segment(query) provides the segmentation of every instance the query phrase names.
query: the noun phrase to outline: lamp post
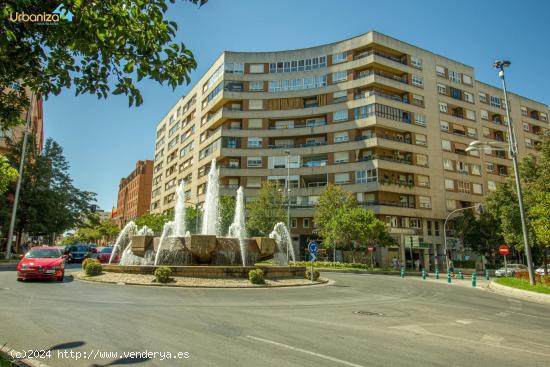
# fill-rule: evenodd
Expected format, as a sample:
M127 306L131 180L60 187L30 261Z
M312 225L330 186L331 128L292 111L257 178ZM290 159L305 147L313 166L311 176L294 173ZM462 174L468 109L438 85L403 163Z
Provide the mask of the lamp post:
M285 153L287 157L287 175L285 195L287 200L287 227L290 235L291 228L290 207L290 150L286 150ZM289 260L289 247L293 244L289 244L287 247L287 264Z
M476 209L480 214L482 210L482 206L481 204L477 204L473 206L456 209L450 212L447 216L444 223L444 247L445 251L446 267L447 273L449 270L450 260L448 252L447 243L447 234L446 226L448 221L453 214L462 211L469 209Z

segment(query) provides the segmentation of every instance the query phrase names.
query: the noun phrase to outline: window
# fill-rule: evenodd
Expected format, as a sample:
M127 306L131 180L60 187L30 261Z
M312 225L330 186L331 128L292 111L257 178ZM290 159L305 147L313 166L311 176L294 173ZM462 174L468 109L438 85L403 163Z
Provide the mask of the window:
M415 141L416 145L420 145L425 146L427 145L427 140L426 135L420 134L415 134Z
M445 67L438 65L436 65L436 74L440 76L445 77L446 72Z
M262 110L263 108L263 100L249 100L249 110Z
M440 112L448 113L448 107L447 103L441 102L439 102L439 108Z
M450 70L449 73L449 80L455 83L460 83L461 81L461 74L458 72Z
M465 101L470 103L474 103L474 99L473 94L472 94L468 92L463 92L464 98Z
M262 166L262 158L260 157L247 157L247 167L250 168L261 168Z
M350 176L349 172L344 172L346 173L336 173L334 177L335 177L335 183L338 184L348 183L350 180Z
M428 236L432 236L432 222L428 220L427 223L427 234Z
M532 148L533 146L533 140L529 138L525 138L525 146L529 148Z
M483 189L481 184L477 183L473 183L472 186L472 190L474 194L483 194Z
M248 128L251 129L261 129L262 127L262 119L249 119L248 122Z
M297 218L291 218L291 228L297 228Z
M440 94L446 95L447 93L447 87L445 85L438 83L437 86L439 95Z
M424 106L424 97L420 95L414 94L412 96L412 100L413 104L417 105L418 106Z
M411 65L416 68L421 69L422 69L422 59L419 58L415 56L412 56L411 59Z
M491 191L496 191L496 183L493 181L488 181L487 183L488 187L488 190Z
M415 124L418 125L422 126L426 126L426 116L422 114L419 114L415 113L414 116L415 120Z
M528 111L526 107L522 106L521 107L521 112L522 116L528 116Z
M341 91L335 92L333 94L333 102L336 103L344 101L348 100L347 99L347 91L345 90Z
M262 144L262 138L258 137L248 137L248 142L247 146L250 148L261 148Z
M461 181L458 181L458 191L462 193L470 193L470 183Z
M261 177L248 177L247 180L247 187L252 188L260 188L261 186Z
M465 115L466 119L472 120L476 120L476 118L475 111L470 110L466 109L465 111Z
M479 101L483 103L487 103L487 94L485 93L478 93L478 97Z
M249 84L249 91L262 91L264 90L263 81L250 81Z
M334 141L335 143L340 142L344 142L349 141L349 139L348 132L346 131L344 132L338 132L334 134Z
M338 164L341 163L345 163L349 161L349 156L348 152L335 152L334 155L334 162Z
M526 131L530 131L530 128L529 123L523 122L523 130Z
M474 84L472 82L472 77L468 76L470 75L462 74L462 82L465 84L470 85Z
M481 166L478 164L471 164L471 171L472 175L481 175Z
M308 218L303 218L303 228L310 228L310 219Z
M377 181L377 171L376 169L372 169L370 170L366 170L356 171L356 183L360 183L375 182Z
M417 175L417 178L418 186L430 188L430 183L429 176L421 175Z
M412 78L412 84L419 87L423 87L423 78L420 76L414 75L413 73Z
M494 173L495 171L495 167L494 163L492 163L488 162L486 166L486 171L489 173Z
M264 64L250 64L250 73L264 73Z
M462 100L462 91L459 89L451 87L450 89L451 93L451 97L458 100Z
M453 191L455 187L454 186L454 180L450 179L445 179L445 189L448 190Z
M225 66L225 72L228 73L239 74L243 74L244 72L244 64L240 63L226 63Z
M341 52L332 55L332 63L335 64L347 61L347 52Z
M442 140L442 149L447 151L451 151L451 142L447 140Z
M416 156L416 164L420 166L424 166L427 167L428 165L428 158L426 155L418 154Z
M435 221L434 222L434 234L435 236L439 236L440 235L439 230L439 222Z
M548 120L547 115L546 113L542 113L542 111L539 115L540 120L543 121L547 122Z
M500 108L501 106L501 99L499 97L491 96L490 97L490 105L494 107Z
M456 205L456 201L452 199L447 199L446 202L446 206L448 210L453 210L457 208Z
M344 121L348 119L348 110L341 110L333 113L333 121L337 122L340 121Z
M449 123L446 121L440 121L440 125L441 131L445 131L448 132L449 130Z
M444 169L447 170L454 171L454 164L452 160L448 159L444 159Z
M347 80L347 71L345 70L343 71L334 72L332 75L332 82L333 84Z
M467 134L469 137L476 138L477 136L477 130L474 128L472 128L468 127L467 130Z
M426 196L419 196L419 204L420 208L431 208L431 198Z
M488 111L482 109L481 111L480 109L480 115L482 119L487 120L489 119L488 112Z

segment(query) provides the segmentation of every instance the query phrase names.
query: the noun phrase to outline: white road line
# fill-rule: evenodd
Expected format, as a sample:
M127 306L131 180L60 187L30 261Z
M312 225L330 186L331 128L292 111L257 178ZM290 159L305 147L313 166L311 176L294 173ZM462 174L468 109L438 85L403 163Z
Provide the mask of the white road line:
M334 362L354 367L364 367L364 366L343 360L322 354L306 350L277 342L257 337L251 336L246 336L246 338L265 343L274 345L279 347L288 349L306 354L314 356Z
M456 323L467 325L472 323L476 321L475 320L465 319L461 320L455 320Z

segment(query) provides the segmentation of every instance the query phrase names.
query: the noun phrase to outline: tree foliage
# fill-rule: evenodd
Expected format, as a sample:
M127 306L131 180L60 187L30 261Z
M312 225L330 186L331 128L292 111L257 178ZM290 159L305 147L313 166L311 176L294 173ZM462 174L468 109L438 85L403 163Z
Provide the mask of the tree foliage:
M15 168L11 166L8 160L4 155L0 154L0 194L4 193L8 188L9 184L15 182L18 176L18 172Z
M462 216L458 217L453 220L458 236L466 247L479 254L489 257L493 257L496 253L497 248L503 244L503 239L499 232L499 224L496 218L490 213L485 212L476 217L472 210L465 210Z
M173 215L168 214L152 213L146 213L139 217L134 220L135 224L140 227L145 226L149 227L153 232L157 233L161 233L166 222L173 220Z
M235 208L236 204L236 198L232 196L220 196L219 215L219 230L221 234L225 236L228 232L229 228L232 223L234 219Z
M5 0L0 5L0 26L2 30L0 41L0 126L5 128L20 123L21 111L29 105L25 87L47 98L50 94L57 95L64 89L74 87L76 95L83 93L95 94L99 98L107 98L109 93L127 95L130 106L143 104L143 98L135 83L146 77L162 84L166 83L173 88L191 80L189 74L197 65L192 53L184 44L173 42L178 28L176 22L164 19L168 6L166 0L106 0L98 1L76 0L64 0L63 4L74 16L71 21L64 19L53 25L44 25L34 22L9 21L11 15L18 13L51 14L61 2L52 0Z
M286 223L286 219L285 202L282 188L277 184L270 181L265 181L255 197L247 206L247 234L252 237L257 236L268 236L278 222Z

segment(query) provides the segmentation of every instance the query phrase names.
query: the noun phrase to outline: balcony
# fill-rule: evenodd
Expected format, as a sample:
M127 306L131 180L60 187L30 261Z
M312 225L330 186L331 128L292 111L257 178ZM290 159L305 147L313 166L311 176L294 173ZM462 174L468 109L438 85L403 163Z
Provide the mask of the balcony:
M353 95L355 100L363 98L367 98L372 96L376 96L388 99L393 101L397 101L403 103L410 104L407 98L406 97L402 97L398 95L388 93L377 90L369 90L362 93L357 94Z
M408 84L406 75L402 76L399 76L379 71L367 70L363 71L362 71L355 75L354 80L355 80L367 77L373 75L379 76L388 79L402 83L407 84Z
M395 158L390 156L378 155L371 155L358 159L357 162L362 162L377 159L388 161L396 163L400 163L409 165L413 165L413 162L410 160Z
M372 50L368 50L356 54L353 56L353 60L358 60L369 56L374 55L405 65L407 65L406 61L401 58L400 58L382 53L378 51Z
M327 141L320 141L318 142L313 142L301 144L290 144L272 145L268 145L268 148L271 149L292 148L299 148L317 146L327 145Z
M281 126L269 126L269 129L277 130L280 129L286 129L307 128L311 128L323 126L327 124L327 122L325 121L314 121L316 122L311 122L303 124L297 124Z

